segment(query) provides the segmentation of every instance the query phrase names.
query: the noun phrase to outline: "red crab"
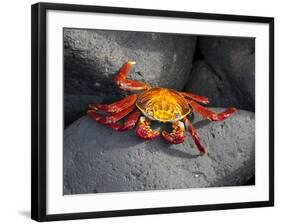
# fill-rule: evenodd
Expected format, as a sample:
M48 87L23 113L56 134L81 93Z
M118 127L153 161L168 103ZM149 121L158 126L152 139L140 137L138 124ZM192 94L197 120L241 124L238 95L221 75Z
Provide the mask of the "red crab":
M141 93L130 95L117 102L108 105L104 104L90 104L89 106L88 115L93 118L99 123L106 125L117 131L126 131L132 129L137 123L136 133L139 137L145 140L151 140L157 138L162 134L163 138L172 144L179 144L185 141L185 126L189 131L193 139L199 150L201 155L204 155L206 151L195 128L187 118L187 117L193 110L205 118L214 121L221 121L227 118L236 111L236 108L230 108L221 113L216 113L199 104L208 104L209 102L208 98L185 92L179 92L175 90L161 87L155 88L143 82L135 81L128 79L127 77L130 72L132 67L137 62L129 61L123 65L115 79L116 84L123 90L136 91L145 91ZM173 132L163 131L161 134L159 130L152 130L150 127L151 120L162 122L168 122L172 123ZM122 123L116 123L128 115L128 118ZM105 112L109 114L105 117L97 111Z

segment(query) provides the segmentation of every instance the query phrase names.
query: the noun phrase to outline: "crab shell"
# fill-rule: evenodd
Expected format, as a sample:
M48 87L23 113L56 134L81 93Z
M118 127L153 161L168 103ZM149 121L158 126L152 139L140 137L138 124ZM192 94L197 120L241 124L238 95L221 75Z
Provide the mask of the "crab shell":
M174 90L170 89L162 88L151 88L138 96L136 103L136 105L145 116L152 120L163 122L175 122L182 119L190 113L191 113L191 109L185 98L178 92Z

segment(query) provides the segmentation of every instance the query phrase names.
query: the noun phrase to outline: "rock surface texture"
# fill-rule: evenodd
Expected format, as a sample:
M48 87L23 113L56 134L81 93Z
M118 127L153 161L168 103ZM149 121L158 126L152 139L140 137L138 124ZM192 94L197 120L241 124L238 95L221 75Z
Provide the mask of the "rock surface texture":
M170 145L161 138L151 141L143 141L135 135L134 130L127 132L116 132L105 126L98 124L90 118L85 116L72 123L64 132L64 194L80 194L84 193L117 192L152 190L204 187L214 187L236 185L244 185L254 174L255 161L254 126L255 122L254 113L240 110L236 114L221 122L208 122L195 115L193 123L197 129L208 152L205 156L198 156L198 151L189 134L186 141L182 144L176 145ZM216 111L223 111L219 107Z
M154 86L168 87L178 90L182 90L190 73L197 37L190 35L149 33L137 32L115 31L89 30L83 29L72 29L64 28L64 76L65 108L65 126L66 126L84 114L89 102L97 101L107 103L120 98L125 93L119 90L113 81L115 76L123 64L129 60L135 60L137 63L130 75L131 79L144 81Z
M213 74L220 83L227 83L231 84L231 91L241 105L240 109L243 109L253 111L255 110L255 38L223 37L200 37L198 40L198 47L203 59L208 66L211 70ZM202 87L200 88L204 89L204 82L201 82Z
M210 106L219 107L235 107L240 109L251 110L253 105L249 104L249 100L246 96L241 98L241 93L237 89L235 85L233 85L231 79L227 78L225 75L221 76L216 73L211 66L207 65L203 60L198 60L193 63L192 71L189 79L185 87L185 91L194 93L203 96L207 96L210 101Z

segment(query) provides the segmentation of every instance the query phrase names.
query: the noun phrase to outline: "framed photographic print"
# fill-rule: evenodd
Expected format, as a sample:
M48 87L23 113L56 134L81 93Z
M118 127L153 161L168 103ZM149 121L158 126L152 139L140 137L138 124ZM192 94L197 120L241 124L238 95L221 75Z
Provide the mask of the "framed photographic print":
M43 221L138 215L273 206L274 202L274 32L274 18L172 11L45 3L39 3L32 6L32 219Z

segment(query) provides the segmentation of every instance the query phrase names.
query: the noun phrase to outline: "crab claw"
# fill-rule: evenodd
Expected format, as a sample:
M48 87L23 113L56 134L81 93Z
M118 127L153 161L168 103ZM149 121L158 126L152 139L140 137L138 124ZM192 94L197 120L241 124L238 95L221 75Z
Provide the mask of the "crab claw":
M162 134L163 138L169 142L169 143L174 144L179 144L185 141L186 136L185 135L185 130L184 123L180 121L179 121L172 123L173 131L170 133L163 131Z
M140 116L139 122L136 129L136 134L141 138L145 140L152 140L158 137L159 137L160 133L158 130L152 130L150 127L150 120L143 116L141 118Z

